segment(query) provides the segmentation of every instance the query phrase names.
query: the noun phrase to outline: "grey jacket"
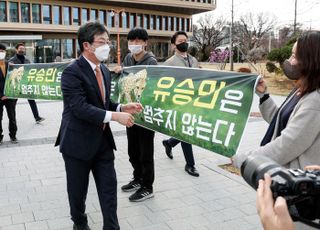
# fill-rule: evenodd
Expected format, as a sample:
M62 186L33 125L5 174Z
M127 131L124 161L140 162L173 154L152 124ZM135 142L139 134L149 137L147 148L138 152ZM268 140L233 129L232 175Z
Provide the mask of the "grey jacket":
M128 53L125 58L123 64L123 66L127 66L142 65L157 65L157 61L155 57L152 53L153 52L147 52L140 61L136 61L131 53Z
M179 54L175 54L164 62L163 65L170 66L190 67L188 61L180 55ZM189 54L188 53L188 58L191 65L191 67L195 68L199 68L199 64L197 60L192 56Z
M253 151L246 153L236 154L234 157L235 165L239 168L249 155L263 155L269 157L279 164L289 168L303 168L308 165L320 165L320 91L316 90L302 97L297 104L289 118L286 128L282 130L281 135L277 137L273 134L272 141L264 146L260 147ZM277 110L277 107L271 97L260 105L260 110L264 119L268 122L271 122L271 120ZM274 132L275 134L279 126L278 117L277 120Z

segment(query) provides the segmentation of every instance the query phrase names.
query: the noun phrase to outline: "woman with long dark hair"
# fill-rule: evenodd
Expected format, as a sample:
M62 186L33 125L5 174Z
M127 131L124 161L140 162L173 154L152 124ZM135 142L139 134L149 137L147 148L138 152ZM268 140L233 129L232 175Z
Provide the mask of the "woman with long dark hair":
M291 58L285 61L283 67L285 75L289 78L296 81L296 86L286 99L284 103L278 108L272 99L266 91L267 87L265 82L262 78L257 84L256 91L260 98L260 110L263 117L270 125L260 145L262 146L251 152L234 155L233 162L239 168L249 155L265 155L281 165L291 168L304 168L305 166L315 164L320 165L320 67L320 31L309 31L302 35L293 46Z

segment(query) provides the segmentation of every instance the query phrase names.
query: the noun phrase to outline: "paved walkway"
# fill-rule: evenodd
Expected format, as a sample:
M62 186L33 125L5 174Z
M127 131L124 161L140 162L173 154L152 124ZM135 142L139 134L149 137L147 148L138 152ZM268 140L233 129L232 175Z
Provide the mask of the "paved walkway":
M118 213L121 229L125 230L138 229L166 230L203 229L261 229L255 206L255 191L244 182L241 177L233 175L219 168L219 164L229 163L229 159L197 147L194 148L196 164L201 176L197 178L192 177L184 172L184 158L180 147L174 148L174 159L170 160L166 156L161 142L165 135L157 134L155 138L155 162L156 172L154 188L155 198L139 203L132 203L128 201L129 193L121 192L119 188L131 178L132 169L127 156L127 143L125 129L117 124L113 123L112 127L118 149L116 153L116 168L118 179ZM38 101L39 113L47 119L41 124L35 124L29 105L26 100L20 99L17 106L18 134L19 144L14 145L9 142L7 131L7 120L6 115L3 122L5 139L3 144L0 148L0 230L20 230L72 229L67 198L65 174L63 161L58 149L52 147L61 121L62 103L55 101ZM267 127L265 122L261 118L253 117L249 121L239 151L246 151L256 148ZM89 225L94 229L101 229L102 219L96 191L93 178L91 178L87 202L87 211L89 218ZM253 111L258 111L256 98L253 104ZM276 97L277 101L281 102L284 98Z

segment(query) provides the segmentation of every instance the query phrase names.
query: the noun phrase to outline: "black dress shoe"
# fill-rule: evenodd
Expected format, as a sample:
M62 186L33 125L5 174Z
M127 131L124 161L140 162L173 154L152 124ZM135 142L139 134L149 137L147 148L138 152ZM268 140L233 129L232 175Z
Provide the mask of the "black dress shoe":
M78 225L74 224L73 226L73 230L91 230L89 226L86 224L82 225Z
M162 142L165 148L166 156L167 154L168 158L173 159L172 151L172 147L169 145L168 140L163 140Z
M192 176L199 177L200 175L195 167L193 166L186 165L185 167L185 171L190 175Z

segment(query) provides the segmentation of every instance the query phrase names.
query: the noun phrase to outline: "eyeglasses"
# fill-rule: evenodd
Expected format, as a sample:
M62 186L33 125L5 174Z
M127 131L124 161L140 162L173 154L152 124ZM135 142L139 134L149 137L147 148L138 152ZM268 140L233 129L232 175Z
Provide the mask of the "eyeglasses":
M93 43L96 43L102 45L100 46L104 45L109 44L107 45L111 44L111 41L109 40L105 41L93 41Z

